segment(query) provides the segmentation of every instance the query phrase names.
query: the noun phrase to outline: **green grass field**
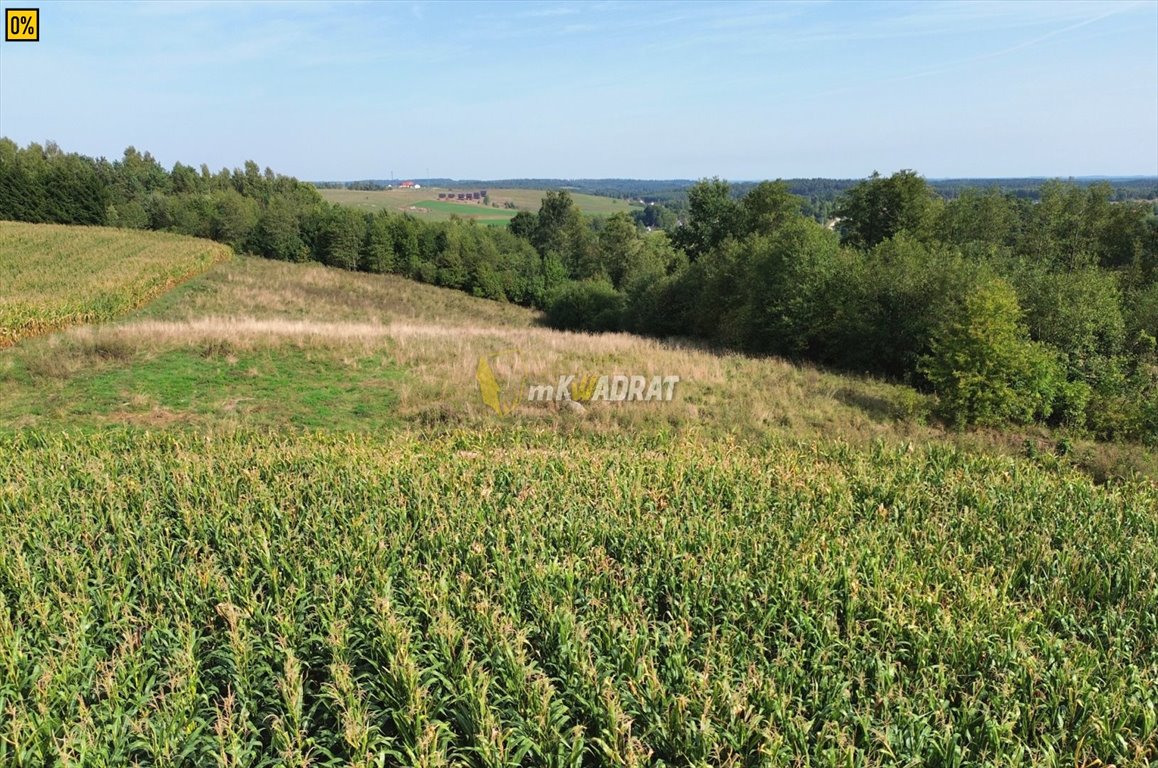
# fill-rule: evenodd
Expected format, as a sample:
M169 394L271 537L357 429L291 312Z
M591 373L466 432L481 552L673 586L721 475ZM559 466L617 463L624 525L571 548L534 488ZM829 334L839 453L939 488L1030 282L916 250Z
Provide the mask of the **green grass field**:
M512 210L482 206L481 204L472 204L441 201L427 199L419 202L414 206L419 212L431 218L444 214L448 218L452 215L476 220L483 224L505 226L516 213Z
M1155 454L1142 447L1075 442L1062 454L1048 431L951 433L930 421L927 398L896 384L623 335L567 334L541 328L534 312L398 279L237 256L114 321L22 339L0 357L0 765L727 766L1148 766L1158 759L1158 491ZM673 403L592 404L585 413L529 402L503 418L484 407L474 380L479 357L515 348L528 382L575 372L676 373L683 378ZM28 228L22 246L52 269L61 237L56 228ZM69 255L70 270L57 269L60 294L86 259L105 264L119 246L113 241Z
M318 189L319 193L328 201L367 210L384 210L410 213L416 217L431 220L447 220L452 212L465 216L479 216L489 223L502 215L506 221L518 210L537 211L545 192L541 190L507 189L488 189L490 200L501 207L485 207L480 204L437 201L438 192L478 191L474 188L459 190L455 189L423 188L418 190L402 189L367 191L339 189ZM585 215L604 216L619 212L628 212L638 207L625 200L577 193L571 193L576 205ZM514 210L502 206L508 202L515 204Z

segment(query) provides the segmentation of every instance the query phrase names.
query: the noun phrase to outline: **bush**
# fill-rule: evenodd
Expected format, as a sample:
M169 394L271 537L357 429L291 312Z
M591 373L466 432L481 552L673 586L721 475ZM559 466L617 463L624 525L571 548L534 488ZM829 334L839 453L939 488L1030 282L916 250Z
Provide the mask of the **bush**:
M604 332L619 331L622 327L625 300L623 295L617 291L607 281L589 280L568 283L557 293L547 309L547 321L550 326L559 329Z
M1088 408L1092 393L1091 387L1083 381L1077 380L1068 380L1059 383L1056 391L1051 422L1057 424L1080 429L1086 425Z
M1027 271L1017 278L1021 306L1025 307L1025 321L1033 339L1048 344L1062 354L1070 371L1070 377L1090 382L1102 364L1102 358L1119 354L1126 337L1126 328L1116 276L1104 270L1089 267L1067 272Z
M1152 444L1158 441L1158 369L1151 352L1134 358L1123 356L1106 358L1092 385L1092 393L1087 411L1087 422L1095 436L1102 439L1135 439Z
M696 279L699 274L698 265L692 265L647 286L637 285L630 295L631 299L624 313L624 328L630 331L660 337L687 336L692 334L692 319L698 294Z
M992 275L987 264L968 261L954 249L922 243L905 234L900 234L881 243L859 261L851 260L838 272L842 290L828 302L829 312L826 323L832 327L832 343L826 360L850 370L872 371L910 382L921 357L929 352L929 341L934 331L970 291Z
M820 357L818 351L827 343L832 331L830 321L833 315L833 291L843 268L838 236L815 222L799 218L782 225L773 235L764 237L754 236L743 241L738 258L742 269L735 291L741 304L736 322L744 347L754 352L782 354L798 357ZM715 301L722 304L727 300L722 297Z
M1003 280L994 280L982 285L966 296L963 306L936 328L930 342L931 353L921 359L918 368L938 394L940 415L956 425L972 424L996 426L1009 422L1026 423L1049 416L1063 373L1054 355L1043 345L1031 341L1021 319L1021 312L1014 289Z

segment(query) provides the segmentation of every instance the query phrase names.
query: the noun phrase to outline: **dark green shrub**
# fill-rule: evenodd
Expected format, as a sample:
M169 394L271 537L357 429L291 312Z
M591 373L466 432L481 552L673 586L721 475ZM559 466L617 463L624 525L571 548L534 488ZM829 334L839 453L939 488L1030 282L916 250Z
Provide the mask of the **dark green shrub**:
M559 329L604 332L618 331L622 328L625 298L607 282L596 280L567 283L556 295L547 310L547 321L550 326Z
M931 352L921 359L918 367L939 396L939 409L942 416L956 425L974 424L995 426L1010 422L1025 423L1050 415L1062 373L1054 355L1044 346L1031 341L1021 319L1021 312L1014 289L1003 280L994 280L982 285L967 295L963 305L936 328L930 341Z

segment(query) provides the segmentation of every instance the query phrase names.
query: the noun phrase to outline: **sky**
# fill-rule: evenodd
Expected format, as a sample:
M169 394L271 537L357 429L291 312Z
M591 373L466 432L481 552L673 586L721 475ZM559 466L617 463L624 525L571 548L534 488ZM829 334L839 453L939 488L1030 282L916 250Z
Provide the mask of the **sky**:
M964 3L778 2L253 2L38 3L13 0L13 7L40 7L40 43L0 42L0 134L22 144L54 140L66 151L117 159L130 144L162 162L234 168L248 160L306 180L445 177L462 179L543 178L855 178L909 168L931 178L1158 174L1158 0Z

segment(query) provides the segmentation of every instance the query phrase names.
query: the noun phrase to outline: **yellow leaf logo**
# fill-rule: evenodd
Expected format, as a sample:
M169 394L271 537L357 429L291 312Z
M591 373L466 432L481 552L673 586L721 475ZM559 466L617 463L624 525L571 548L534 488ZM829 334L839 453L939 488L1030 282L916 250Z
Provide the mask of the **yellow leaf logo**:
M495 373L490 361L485 357L480 357L476 370L476 379L478 383L481 397L484 404L500 416L504 416L510 413L517 406L522 386L516 385L504 396L504 389ZM499 353L504 355L508 353Z
M577 402L584 403L589 401L593 395L598 383L599 377L594 375L586 375L581 377L577 377L571 384L571 399Z

